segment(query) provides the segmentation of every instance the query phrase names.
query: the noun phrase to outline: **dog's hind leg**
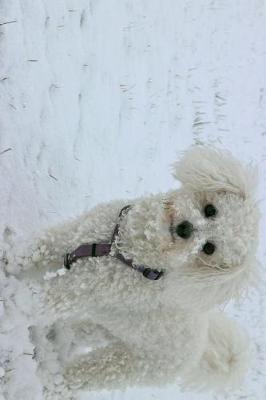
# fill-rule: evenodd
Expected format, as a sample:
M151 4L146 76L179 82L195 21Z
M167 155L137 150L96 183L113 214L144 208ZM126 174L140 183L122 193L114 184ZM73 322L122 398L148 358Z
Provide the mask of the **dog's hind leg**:
M65 368L64 375L65 380L71 389L76 389L85 387L91 390L103 389L122 388L131 383L136 383L138 368L134 355L128 350L124 344L120 342L116 342L104 347L97 349L86 356L80 357L71 363Z
M174 359L174 355L170 360L166 353L161 355L157 345L156 348L147 346L143 342L143 347L133 348L135 347L129 347L121 341L117 341L104 347L102 347L90 353L85 357L79 357L67 366L64 371L64 377L70 388L85 388L90 390L115 389L124 389L129 386L157 386L162 384L174 382L177 375L179 361Z

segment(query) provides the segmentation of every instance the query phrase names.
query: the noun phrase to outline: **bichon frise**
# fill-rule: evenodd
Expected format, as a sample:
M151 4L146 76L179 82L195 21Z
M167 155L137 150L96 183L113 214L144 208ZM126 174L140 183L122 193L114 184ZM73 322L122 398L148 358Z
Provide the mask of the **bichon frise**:
M259 211L253 197L256 175L251 167L244 167L227 152L203 146L194 146L174 166L174 177L183 184L180 189L130 201L116 201L98 206L75 220L50 230L35 244L29 263L53 276L43 284L45 312L49 314L51 326L46 336L50 342L65 342L59 356L67 386L77 388L86 386L90 389L117 388L135 385L158 385L176 381L178 376L186 386L201 388L222 388L229 385L237 385L242 378L246 368L248 357L248 342L243 330L220 311L214 309L221 304L239 296L256 275L257 264L255 256L258 238ZM64 255L65 271L51 273L62 265Z

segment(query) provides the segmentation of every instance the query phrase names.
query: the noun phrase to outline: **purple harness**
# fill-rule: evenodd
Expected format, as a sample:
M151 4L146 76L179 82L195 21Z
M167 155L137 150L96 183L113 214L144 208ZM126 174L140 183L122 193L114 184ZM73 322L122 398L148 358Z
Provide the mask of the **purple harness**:
M115 227L114 231L112 236L111 243L104 243L82 244L71 253L66 253L64 257L64 264L65 268L70 269L71 265L81 258L88 257L98 257L111 255L110 253L112 245L117 237L119 230L119 222ZM114 257L135 270L142 273L145 278L152 280L156 280L160 279L163 274L162 270L160 271L143 266L142 265L138 266L134 265L133 260L131 259L127 259L120 253L116 251ZM126 205L128 206L123 207L119 214L119 219L125 216L129 211L132 208L131 205Z

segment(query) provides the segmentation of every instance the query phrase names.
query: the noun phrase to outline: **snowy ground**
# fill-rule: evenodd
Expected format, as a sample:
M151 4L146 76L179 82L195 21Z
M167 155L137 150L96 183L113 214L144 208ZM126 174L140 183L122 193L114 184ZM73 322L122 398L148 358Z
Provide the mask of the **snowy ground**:
M245 161L254 160L260 167L259 196L263 213L262 237L265 238L265 217L266 105L266 0L260 0L104 0L0 0L0 155L1 189L0 230L2 235L1 250L3 258L6 250L9 254L17 252L20 244L32 234L56 222L77 214L102 200L124 197L134 197L149 192L164 191L176 185L169 174L169 165L175 158L177 152L186 148L193 142L215 143L230 149L236 156ZM27 329L32 313L31 295L23 283L6 274L0 268L0 381L0 400L40 400L41 384L35 372L36 366L31 356L32 350ZM254 294L242 305L229 310L246 326L254 344L251 370L242 389L235 393L204 395L181 393L176 386L159 389L131 389L126 392L79 394L82 400L160 399L241 400L262 400L266 398L266 285L262 284L260 291ZM261 243L259 255L262 264L266 256ZM10 264L9 271L16 270L16 265Z

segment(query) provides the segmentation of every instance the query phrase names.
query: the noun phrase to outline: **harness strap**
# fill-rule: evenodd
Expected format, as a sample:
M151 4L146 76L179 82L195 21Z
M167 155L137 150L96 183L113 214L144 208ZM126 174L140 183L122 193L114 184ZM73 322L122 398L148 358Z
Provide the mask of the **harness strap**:
M97 257L104 256L109 254L111 249L111 244L103 243L95 244L97 243L90 244L86 244L86 243L81 245L71 253L67 253L64 258L64 266L68 269L70 269L71 264L75 262L80 258L87 257Z
M116 225L112 236L111 243L96 243L90 244L86 243L81 245L71 253L66 253L64 257L64 264L65 268L70 269L71 265L75 262L80 258L87 257L98 257L110 255L111 248L119 232L119 223ZM163 275L163 271L157 271L159 270L149 268L141 265L139 266L135 266L132 259L127 259L120 253L117 251L113 257L114 257L130 267L142 273L144 277L150 280L158 280ZM132 208L130 204L121 209L119 215L119 219L127 214L130 209Z

